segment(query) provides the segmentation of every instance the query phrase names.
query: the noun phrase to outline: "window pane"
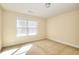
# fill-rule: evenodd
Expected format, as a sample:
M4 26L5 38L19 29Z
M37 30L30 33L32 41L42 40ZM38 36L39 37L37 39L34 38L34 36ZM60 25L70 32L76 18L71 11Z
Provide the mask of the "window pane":
M37 26L37 22L35 21L28 21L28 27L31 28L36 28Z
M17 22L16 26L17 28L17 32L16 36L26 36L27 34L27 20L23 18L25 17L17 17Z
M27 33L26 29L22 28L17 28L17 36L26 36L27 34Z
M28 35L36 35L37 33L37 21L28 21Z
M37 33L37 29L35 28L29 28L28 33L29 31L28 35L36 35Z
M27 21L25 20L17 20L17 27L27 27Z
M15 35L19 36L23 36L32 35L36 35L37 33L37 25L38 27L37 21L33 21L32 19L32 21L24 18L25 17L17 17L17 22L16 20L17 24L16 25L17 29L16 27L17 31L17 34Z

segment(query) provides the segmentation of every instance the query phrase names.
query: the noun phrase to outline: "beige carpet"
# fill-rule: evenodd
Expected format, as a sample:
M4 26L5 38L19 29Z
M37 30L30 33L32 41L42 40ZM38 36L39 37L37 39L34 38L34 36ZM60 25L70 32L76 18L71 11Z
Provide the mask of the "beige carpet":
M0 55L79 55L79 49L75 48L65 45L52 41L48 40L39 40L41 41L37 41L26 44L21 45L17 46L10 47L4 48L2 53L0 53Z

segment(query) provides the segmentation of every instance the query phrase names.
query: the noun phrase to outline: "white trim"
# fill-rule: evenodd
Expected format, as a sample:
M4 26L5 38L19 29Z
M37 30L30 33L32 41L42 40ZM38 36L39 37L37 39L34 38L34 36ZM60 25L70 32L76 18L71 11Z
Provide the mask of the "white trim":
M79 49L79 46L77 45L66 42L58 40L52 39L54 40L50 39L48 39L54 41L67 45L74 47Z

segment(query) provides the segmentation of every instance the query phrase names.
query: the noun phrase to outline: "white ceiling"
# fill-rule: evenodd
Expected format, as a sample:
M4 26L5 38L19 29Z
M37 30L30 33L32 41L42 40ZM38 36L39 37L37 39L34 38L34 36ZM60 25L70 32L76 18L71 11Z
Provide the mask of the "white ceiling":
M47 8L45 7L45 3L4 3L6 4L1 4L4 9L17 12L26 14L34 16L39 16L40 17L47 18L53 16L58 15L65 12L71 11L77 9L78 9L79 5L78 3L53 3L52 2L51 7Z

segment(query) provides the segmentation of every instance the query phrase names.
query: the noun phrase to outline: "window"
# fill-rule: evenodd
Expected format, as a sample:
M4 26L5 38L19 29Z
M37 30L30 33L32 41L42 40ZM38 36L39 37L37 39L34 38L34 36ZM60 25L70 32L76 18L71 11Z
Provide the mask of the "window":
M23 36L32 35L36 35L37 33L37 21L30 20L25 18L17 17L17 22L16 20L17 24L17 27L16 25L17 29L17 33L16 36Z

